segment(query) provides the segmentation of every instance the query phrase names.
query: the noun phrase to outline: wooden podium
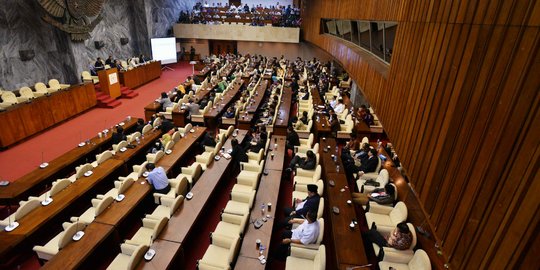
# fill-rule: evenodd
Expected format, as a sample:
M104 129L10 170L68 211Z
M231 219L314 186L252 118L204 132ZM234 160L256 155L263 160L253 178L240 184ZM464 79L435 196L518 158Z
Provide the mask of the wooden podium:
M110 69L98 71L98 75L102 92L103 92L110 96L110 97L115 99L121 95L119 78L117 68L110 68Z

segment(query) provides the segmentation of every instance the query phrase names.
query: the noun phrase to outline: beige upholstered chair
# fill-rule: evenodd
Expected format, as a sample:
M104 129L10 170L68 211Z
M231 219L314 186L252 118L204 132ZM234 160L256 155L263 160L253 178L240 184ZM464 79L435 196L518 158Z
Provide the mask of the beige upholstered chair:
M179 105L178 103L173 103L173 106L169 107L167 107L165 112L161 112L162 115L164 115L166 119L172 119L172 112L176 110L177 110L177 109Z
M414 253L413 250L415 247L417 243L417 237L414 225L410 223L407 223L407 227L408 226L412 236L412 240L410 248L406 250L399 250L389 247L382 247L382 249L385 254L389 252L395 253L397 255L399 254L408 257L412 257ZM373 243L373 247L375 252L376 257L379 253L381 249L377 244ZM389 236L389 234L383 236L385 236L385 237Z
M64 230L57 235L48 242L43 246L35 245L33 249L37 254L38 258L42 260L49 260L55 255L63 248L67 245L72 241L72 237L79 231L84 230L87 224L77 223L78 222L72 223L66 222L62 225Z
M144 126L142 130L142 134L146 134L152 130L153 128L151 124L148 124Z
M193 186L202 174L202 167L199 163L194 163L188 167L183 167L181 168L181 172L177 177L177 178L181 176L185 177L186 178L188 182L190 187L194 187ZM170 180L171 183L177 180Z
M220 137L223 133L224 137L221 139L224 139L226 137L230 137L234 131L234 126L230 126L226 129L220 129L219 132Z
M110 150L106 150L100 154L96 155L96 159L95 161L90 164L95 168L107 160L111 158L114 154L114 152Z
M87 163L76 167L76 173L68 178L71 182L74 182L80 178L87 172L93 170L94 168L91 163Z
M324 227L324 218L320 217L322 218L318 218L317 222L319 223L319 234L315 243L306 245L302 244L291 243L291 247L305 248L308 249L317 250L321 244L323 239L325 225Z
M58 80L56 79L50 79L48 83L50 90L50 91L54 92L62 89L66 89L70 87L70 85L68 84L60 84Z
M311 133L307 139L300 139L300 147L304 147L311 148L313 144L314 140L314 135L312 134Z
M17 97L16 96L13 92L9 91L3 91L1 97L3 102L0 105L2 108L6 108L19 103L27 101L27 98Z
M254 164L242 162L241 164L241 171L237 177L237 184L234 185L232 191L235 192L251 192L252 190L256 190L259 182L259 179L262 173L264 166L264 160L260 160L262 161L258 164Z
M206 251L202 259L198 261L199 267L203 266L208 265L222 269L227 269L234 260L239 249L240 244L239 237L237 236L222 235L214 232L211 236L211 244Z
M165 155L164 151L160 150L154 154L147 154L146 157L148 162L151 163L155 164Z
M321 180L321 167L322 166L318 165L317 166L314 170L305 170L297 167L296 174L294 177L294 184L297 185L301 185L316 184L316 183L320 178Z
M110 189L108 192L103 195L99 194L95 197L102 200L106 197L110 197L115 198L119 195L125 193L129 187L133 184L135 180L132 178L128 178L123 181L115 181L114 184L114 188Z
M191 122L196 123L204 123L204 115L209 111L212 106L210 101L209 103L204 109L200 110L199 109L199 114L191 115Z
M339 86L341 88L350 88L351 81L352 81L351 77L349 77L348 80L344 81L340 81Z
M235 236L237 235L242 237L249 219L249 215L248 213L240 215L231 214L227 213L222 213L221 220L218 224L214 232L223 235Z
M377 231L381 232L383 234L388 234L396 228L397 224L406 220L408 214L406 204L400 201L394 207L375 204L370 204L369 212L365 213L366 221L369 227L371 228L372 224L375 223L377 227Z
M81 74L83 84L84 83L89 82L95 84L99 83L99 79L98 76L93 76L87 71L83 71Z
M158 128L162 121L161 118L157 117L156 120L155 118L152 124L153 129L154 128Z
M319 148L319 143L314 143L316 144L312 147L314 148L302 146L295 146L294 149L295 155L299 156L300 157L306 158L306 155L307 151L311 150L314 154L318 154Z
M203 171L207 169L207 167L211 164L213 160L215 155L214 152L205 152L201 154L196 156L196 162L193 164L197 164L200 165ZM217 150L219 150L218 148Z
M130 178L135 180L135 181L143 175L146 170L146 164L149 162L145 161L140 165L133 165L133 172L128 175L129 176L123 177L119 177L119 180L124 181Z
M264 154L265 149L260 149L259 152L248 152L247 154L248 158L248 162L252 164L258 164L263 160Z
M42 196L36 197L30 196L29 199L38 199L39 201L43 201L47 199L49 197L53 197L58 193L63 190L72 183L69 179L58 179L58 180L52 183L52 186L50 190L41 195Z
M149 247L148 245L137 245L121 244L121 253L115 257L115 258L107 268L107 270L130 270L134 269L141 260Z
M222 212L226 213L241 215L248 213L252 207L256 195L256 191L252 190L251 192L231 192L231 198L226 205L225 209Z
M175 131L172 136L172 140L175 144L176 143L181 139L181 133L179 131Z
M346 119L344 124L340 125L340 129L341 130L337 131L337 138L340 139L346 139L350 138L350 134L351 134L354 127L354 121L351 119Z
M236 120L239 114L240 108L241 107L237 107L235 110L235 114L233 118L222 117L222 124L225 125L232 125L229 127L233 127L236 123Z
M114 201L113 197L108 196L101 199L92 199L92 207L88 208L81 216L77 217L71 217L71 222L80 222L85 224L89 224L98 216Z
M145 244L149 244L161 233L162 229L166 226L168 222L168 217L163 217L159 218L143 218L142 221L143 226L136 232L131 239L125 240L125 244L135 245L139 244L141 245Z
M305 199L308 195L307 185L294 185L294 190L292 194L292 202L294 205L295 199ZM320 180L319 180L315 183L318 187L317 192L321 197L324 195L324 183L321 178Z
M141 132L136 131L138 132L135 132L129 135L127 135L127 142L130 144L136 141L138 137L139 138L140 138L142 134L141 133Z
M193 127L191 123L187 123L189 124L186 124L184 128L178 128L178 131L184 136L186 136L190 131Z
M30 88L25 86L25 87L20 88L19 93L19 95L23 98L28 99L26 100L31 100L37 97L39 97L37 92L33 92Z
M356 181L357 185L359 191L363 193L370 193L377 188L383 188L389 181L389 174L387 170L386 169L382 169L375 179L372 178L373 174L369 174L366 176L362 175L359 180ZM379 187L376 187L372 185L366 185L366 181L368 181L369 180L373 180L378 183L379 183Z
M170 219L171 217L176 211L184 201L184 196L180 195L179 194L176 198L162 197L161 198L160 202L162 203L161 204L157 206L151 214L147 215L146 214L146 218L157 218L159 219L163 217Z
M113 150L112 153L115 154L121 151L119 150L125 147L127 147L128 143L128 142L124 140L122 141L117 144L113 144L112 146Z
M383 259L379 264L379 269L388 269L392 268L396 269L417 270L431 270L431 265L429 257L425 251L421 249L417 249L413 256L408 256L401 253L386 252Z
M285 270L289 270L300 270L298 269L307 270L322 270L326 269L326 251L324 245L320 245L317 250L295 247L291 247L291 253L289 257L287 257Z
M52 90L45 85L44 83L40 82L39 82L34 85L35 93L34 91L34 95L37 97L44 96L44 95L48 95L53 92L55 91L53 90Z
M171 187L170 191L166 194L159 193L155 193L153 194L156 205L161 203L161 198L165 197L170 198L175 198L179 195L183 195L184 197L187 193L189 188L189 183L186 177L182 176L176 176L178 177L174 180L176 181L170 181Z
M313 124L313 120L309 120L308 124L306 125L302 125L301 127L297 128L295 128L295 130L300 138L309 138L310 133L311 135L311 131Z
M16 212L5 218L5 219L0 221L0 230L5 230L3 229L11 223L9 222L13 222L17 221L22 218L28 214L33 210L39 206L41 205L41 201L38 199L30 199L27 201L23 201L19 202L19 207Z

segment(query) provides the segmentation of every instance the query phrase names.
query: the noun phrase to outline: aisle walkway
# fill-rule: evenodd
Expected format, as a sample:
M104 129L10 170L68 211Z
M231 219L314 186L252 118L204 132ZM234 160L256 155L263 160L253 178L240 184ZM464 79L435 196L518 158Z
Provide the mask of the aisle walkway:
M129 115L133 117L144 117L144 107L153 100L157 98L161 92L170 90L192 73L192 67L186 62L182 62L170 67L176 69L173 71L165 70L160 78L134 90L140 95L132 99L119 99L123 103L114 109L94 108L79 115L67 121L10 148L4 151L0 152L0 179L13 181L36 168L43 162L49 161L76 147L79 142L88 138L96 136L98 132L123 120ZM11 128L3 126L2 128Z

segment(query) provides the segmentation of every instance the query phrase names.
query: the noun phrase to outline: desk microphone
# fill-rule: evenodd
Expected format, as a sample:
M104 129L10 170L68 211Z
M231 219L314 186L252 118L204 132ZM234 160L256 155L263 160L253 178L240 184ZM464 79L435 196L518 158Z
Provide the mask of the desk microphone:
M146 253L145 252L144 259L148 261L152 260L156 253L157 252L153 249L151 247L153 243L153 235L151 235L150 238L150 243L149 247L150 247Z

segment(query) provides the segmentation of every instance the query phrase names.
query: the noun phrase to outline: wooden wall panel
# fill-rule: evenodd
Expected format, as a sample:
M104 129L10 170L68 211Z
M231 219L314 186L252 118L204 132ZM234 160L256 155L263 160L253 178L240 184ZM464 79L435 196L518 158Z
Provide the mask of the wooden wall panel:
M408 173L410 184L415 190L400 197L411 206L409 218L416 225L429 228L435 237L428 239L421 236L420 243L429 253L435 268L442 268L445 262L453 269L520 269L540 265L537 243L539 237L540 187L538 174L540 145L540 52L540 3L533 0L455 1L361 1L316 0L303 2L303 38L320 47L335 57L351 75L376 112ZM387 65L352 44L329 35L320 35L320 18L367 20L385 20L398 22L391 65ZM442 248L443 256L438 256L434 246L436 240Z

